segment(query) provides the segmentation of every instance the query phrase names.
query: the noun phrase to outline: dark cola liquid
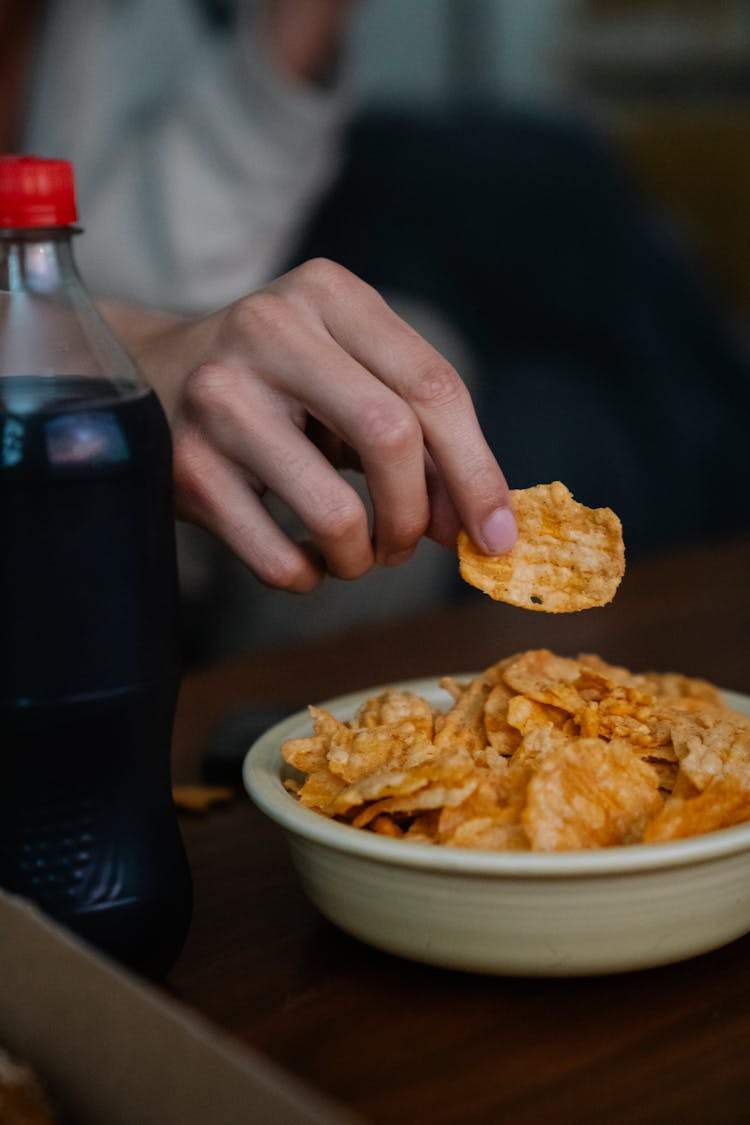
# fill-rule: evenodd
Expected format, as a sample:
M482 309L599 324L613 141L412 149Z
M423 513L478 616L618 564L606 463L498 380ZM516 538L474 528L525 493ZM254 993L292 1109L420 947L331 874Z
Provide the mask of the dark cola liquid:
M186 935L191 911L190 878L171 798L169 748L178 677L175 646L177 598L170 439L166 421L154 393L136 390L119 397L105 380L26 377L0 378L0 886L34 900L49 914L118 959L152 976L164 973L177 957Z

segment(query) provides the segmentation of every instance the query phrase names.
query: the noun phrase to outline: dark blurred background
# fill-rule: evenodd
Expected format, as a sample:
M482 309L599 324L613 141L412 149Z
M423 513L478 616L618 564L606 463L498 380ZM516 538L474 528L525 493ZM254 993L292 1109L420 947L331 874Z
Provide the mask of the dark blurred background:
M422 108L439 113L455 105L516 106L535 112L577 116L600 133L634 178L635 186L688 253L727 312L741 323L750 311L750 162L746 159L750 137L750 2L746 0L395 0L377 0L354 11L352 44L364 105L411 110Z

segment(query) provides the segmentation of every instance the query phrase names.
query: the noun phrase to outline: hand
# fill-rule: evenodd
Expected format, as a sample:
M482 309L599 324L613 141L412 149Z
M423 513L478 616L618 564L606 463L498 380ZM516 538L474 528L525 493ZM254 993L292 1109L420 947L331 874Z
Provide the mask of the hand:
M267 0L264 15L266 36L271 51L278 65L290 77L305 82L318 82L327 78L334 66L342 45L347 17L352 6L352 0Z
M391 566L409 558L424 533L454 551L460 525L490 554L511 549L516 533L506 482L483 436L466 387L449 363L392 311L376 291L343 268L325 260L313 260L219 312L190 321L156 321L152 332L111 316L162 399L173 429L177 514L215 532L268 585L299 592L313 589L327 572L342 578L358 578L376 562ZM294 543L273 520L260 499L267 489L279 496L301 519L315 546ZM336 469L359 466L365 474L375 516L371 531L364 503Z

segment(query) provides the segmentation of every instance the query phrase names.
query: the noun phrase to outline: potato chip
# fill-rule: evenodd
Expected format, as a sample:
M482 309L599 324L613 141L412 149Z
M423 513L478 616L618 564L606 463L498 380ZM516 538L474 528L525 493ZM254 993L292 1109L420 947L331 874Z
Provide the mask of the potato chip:
M298 798L301 804L308 808L327 813L332 806L333 801L345 787L345 783L338 779L326 768L314 771L309 775L299 791Z
M439 807L440 803L421 803L423 798L415 796L419 791L432 787L444 793L465 788L464 797L478 783L478 779L472 777L473 764L470 755L460 746L439 757L432 756L431 760L406 765L403 769L382 769L370 774L343 789L335 798L332 807L334 813L344 813L369 801L381 801L390 797L407 798L413 802L410 807L408 800L398 811L408 811L409 807L422 809ZM386 806L383 811L396 811L395 806Z
M563 747L572 741L577 741L576 736L553 725L539 726L529 728L523 736L520 746L514 753L510 761L513 767L530 772L536 771L544 759L554 751Z
M678 773L678 766L676 762L672 762L650 756L645 756L641 754L639 756L654 770L657 776L660 790L669 793L673 792L677 781Z
M312 737L289 739L284 743L284 757L287 762L302 772L309 773L322 769L327 768L327 740L321 735L313 735Z
M569 712L574 718L581 737L627 738L635 745L650 749L655 743L649 721L652 717L653 701L651 696L623 683L617 683L578 660L558 657L547 650L531 650L515 661L504 672L506 683L519 693L509 708L509 715L523 714L520 700L525 700L528 707L533 700L540 707L552 707L552 713Z
M438 821L440 814L440 810L432 810L416 815L404 832L404 838L411 842L434 844L438 843L437 830Z
M581 739L554 750L544 759L530 781L522 821L533 850L549 851L602 847L628 843L639 839L649 819L661 810L663 802L658 790L658 779L653 769L637 757L626 743L618 741L608 743L598 739Z
M651 732L649 726L634 715L623 711L620 701L613 701L610 706L606 700L599 703L591 703L575 715L582 737L602 737L608 739L627 738L633 745L652 746Z
M582 653L577 655L577 660L580 666L595 672L614 683L629 683L633 678L631 672L625 667L611 664L603 660L598 654Z
M429 779L416 773L412 774L407 770L384 768L365 777L350 785L341 785L330 804L333 815L344 815L370 802L379 801L392 796L412 795L429 784Z
M509 756L517 747L520 741L519 732L515 725L511 723L508 717L509 704L515 697L510 689L503 683L498 683L492 687L485 702L483 715L485 736L487 744L501 756Z
M548 704L573 712L582 708L585 702L574 685L581 672L580 665L575 660L558 656L545 649L528 651L515 659L503 672L503 680L513 691L539 703Z
M359 710L352 725L356 728L373 727L403 722L409 722L426 735L431 736L433 723L433 710L425 700L411 691L389 689L379 695L366 700Z
M371 830L378 834L394 838L399 838L403 837L404 833L403 829L399 826L394 817L385 813L382 813L373 819L370 825Z
M687 799L673 797L666 802L661 812L653 819L644 832L643 842L651 843L682 838L740 824L750 819L750 792L733 777L712 782L702 793Z
M201 785L173 785L172 790L173 800L176 807L182 811L198 813L207 812L217 806L226 804L232 800L234 792L231 788L225 787Z
M481 848L491 850L510 850L514 851L529 850L528 838L521 823L502 824L490 817L480 817L463 821L449 838L440 842L454 847L473 848Z
M510 492L518 528L518 539L509 554L488 556L480 552L464 530L459 533L458 549L461 577L496 600L528 609L552 613L572 612L607 604L612 600L624 573L625 559L621 522L609 508L590 509L577 502L561 481Z
M386 813L407 813L412 814L417 811L449 808L459 804L469 796L477 784L476 780L472 779L451 788L443 785L432 785L416 793L406 796L395 796L381 800L367 807L355 817L352 823L354 827L364 827L376 816Z
M445 716L444 721L436 728L435 745L443 751L453 746L458 746L472 753L481 752L488 743L484 723L484 708L493 686L486 674L475 679L455 701L452 707Z
M522 735L526 735L530 730L540 727L553 727L559 729L563 728L568 719L568 715L565 710L548 704L540 703L522 694L512 695L507 705L507 724Z
M658 698L689 699L723 706L720 690L706 680L671 672L665 673L655 672L633 673L624 667L609 664L596 654L578 654L577 660L579 664L602 675L612 682L634 688Z
M457 701L469 686L468 682L457 681L454 677L448 676L444 676L439 681L439 686L453 698L454 702Z
M312 738L288 740L284 747L285 760L297 768L307 772L328 768L337 777L346 782L353 782L378 770L387 763L393 768L401 763L416 746L431 746L433 727L433 713L428 703L411 693L386 693L367 702L355 718L354 724L341 722L325 710L314 706L309 708L316 734Z
M695 714L684 715L672 723L672 738L681 769L699 790L705 790L714 780L732 778L750 794L750 730L733 722L731 718L721 719Z
M355 782L382 768L404 768L409 759L411 765L419 764L428 758L438 756L439 752L427 735L407 721L353 731L350 744L346 747L339 745L331 746L328 755L328 765L332 772L346 782Z
M470 818L487 817L506 823L519 822L524 795L519 776L512 773L507 759L503 759L501 767L480 777L477 785L469 796L457 807L445 809L441 812L438 824L438 834L442 839L451 836L463 821Z
M721 695L718 689L707 681L674 673L652 673L643 674L635 678L656 696L696 700L722 706Z
M690 780L684 772L678 769L671 795L672 798L683 800L688 800L699 795L700 791Z
M357 828L411 843L497 850L554 850L607 847L680 838L750 820L750 718L731 710L713 684L672 673L632 673L591 653L569 658L541 648L505 658L471 679L442 678L449 701L442 711L410 691L393 688L367 699L347 722L318 707L310 707L313 735L286 741L282 756L298 773L284 778L286 789L306 807Z

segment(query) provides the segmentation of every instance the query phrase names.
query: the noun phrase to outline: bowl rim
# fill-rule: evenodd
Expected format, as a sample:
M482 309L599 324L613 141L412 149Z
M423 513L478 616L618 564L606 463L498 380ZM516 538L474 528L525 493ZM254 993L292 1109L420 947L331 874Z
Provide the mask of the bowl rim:
M506 852L405 842L363 831L303 807L283 786L282 774L285 764L280 752L281 743L289 738L304 736L310 729L310 718L306 707L271 727L252 744L244 758L242 772L244 788L256 805L288 833L309 842L354 856L390 865L463 875L528 879L533 878L628 875L702 863L750 850L750 823L664 843L624 845L612 848L554 852ZM437 676L388 683L334 697L315 705L342 717L349 717L366 698L395 687L434 696L441 691ZM750 715L750 696L727 690L721 692L729 705ZM465 679L477 673L457 673L456 679Z

